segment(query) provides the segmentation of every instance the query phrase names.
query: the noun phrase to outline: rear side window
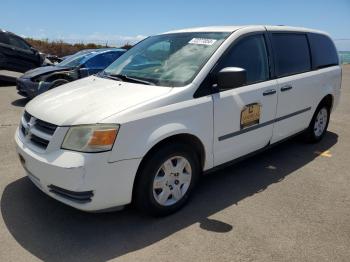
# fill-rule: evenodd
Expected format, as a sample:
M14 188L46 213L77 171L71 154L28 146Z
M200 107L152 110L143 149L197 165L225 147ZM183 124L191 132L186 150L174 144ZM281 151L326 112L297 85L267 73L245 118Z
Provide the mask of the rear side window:
M106 53L103 55L106 61L107 65L107 66L111 64L112 63L124 53L122 52L108 52L110 53Z
M281 77L295 74L305 72L311 70L311 65L309 47L306 35L305 34L285 33L272 33L272 41L275 58L276 73L278 77Z
M97 55L85 62L85 66L88 68L99 69L104 69L117 59L117 58L121 55L115 52L107 52L109 53L104 53Z
M247 73L247 84L250 84L262 81L269 80L269 68L268 64L267 51L264 36L259 34L245 37L237 42L227 54L222 61L218 67L218 71L226 67L239 67L245 69Z
M339 63L338 59L338 55L334 44L333 43L330 38L324 35L313 33L309 33L311 34L308 34L309 39L311 48L312 59L313 69L317 69L335 65L338 65Z

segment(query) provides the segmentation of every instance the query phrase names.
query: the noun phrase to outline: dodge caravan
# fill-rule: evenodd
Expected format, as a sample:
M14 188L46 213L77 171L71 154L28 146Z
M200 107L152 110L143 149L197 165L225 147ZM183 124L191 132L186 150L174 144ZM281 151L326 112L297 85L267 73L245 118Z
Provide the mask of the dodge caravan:
M184 205L193 191L200 174L221 166L244 156L268 147L296 134L303 133L309 142L318 142L325 135L330 117L339 100L341 81L341 69L334 44L326 33L308 29L283 26L230 26L197 28L169 32L147 38L136 45L99 74L66 84L40 95L27 104L15 137L20 160L28 176L37 187L50 196L77 209L88 211L99 211L116 209L131 203L143 211L155 215L165 215L174 212Z

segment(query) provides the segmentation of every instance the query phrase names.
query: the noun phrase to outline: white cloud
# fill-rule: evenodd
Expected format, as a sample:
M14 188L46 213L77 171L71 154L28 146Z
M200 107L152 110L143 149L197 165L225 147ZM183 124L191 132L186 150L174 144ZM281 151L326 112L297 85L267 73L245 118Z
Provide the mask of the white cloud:
M130 44L134 44L147 37L143 35L137 35L133 36L114 34L108 34L97 32L92 33L87 35L79 34L65 34L62 32L50 32L47 30L42 28L35 30L31 30L28 26L23 34L19 34L23 37L28 37L36 39L47 39L50 41L57 41L61 40L65 42L72 43L93 43L105 45L106 44L110 46L121 46L128 43Z
M93 33L89 35L72 34L63 36L63 35L56 37L51 40L60 40L71 43L88 43L105 44L115 46L119 46L123 45L127 43L132 44L134 44L147 37L142 35L130 36L121 35L113 34Z

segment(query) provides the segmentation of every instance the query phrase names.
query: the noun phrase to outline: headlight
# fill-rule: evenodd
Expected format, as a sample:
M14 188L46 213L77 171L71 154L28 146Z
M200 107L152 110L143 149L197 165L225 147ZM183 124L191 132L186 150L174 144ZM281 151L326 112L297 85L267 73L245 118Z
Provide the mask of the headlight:
M62 147L64 149L83 152L99 152L108 151L112 149L113 145L118 133L119 125L113 124L97 124L95 125L88 125L72 126L68 131L63 142Z

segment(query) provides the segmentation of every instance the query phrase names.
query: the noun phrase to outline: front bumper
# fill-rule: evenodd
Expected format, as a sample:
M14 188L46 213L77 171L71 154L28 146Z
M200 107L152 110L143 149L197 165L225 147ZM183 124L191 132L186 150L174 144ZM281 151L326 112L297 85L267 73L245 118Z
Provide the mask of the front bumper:
M28 78L18 78L16 82L16 86L18 94L19 94L26 97L32 98L46 91L51 87L51 83L49 82L35 82Z
M112 163L108 162L110 152L88 154L63 150L62 149L47 153L37 153L28 148L22 141L17 130L15 137L17 147L17 151L28 176L35 185L48 195L66 204L78 209L86 211L96 211L110 209L116 207L125 205L131 202L134 178L141 159L135 159L118 161Z

